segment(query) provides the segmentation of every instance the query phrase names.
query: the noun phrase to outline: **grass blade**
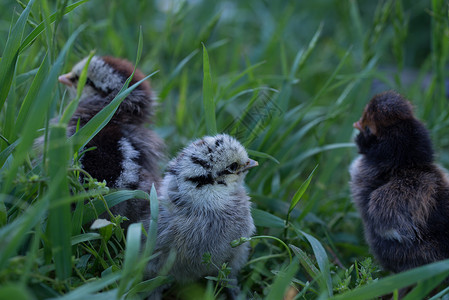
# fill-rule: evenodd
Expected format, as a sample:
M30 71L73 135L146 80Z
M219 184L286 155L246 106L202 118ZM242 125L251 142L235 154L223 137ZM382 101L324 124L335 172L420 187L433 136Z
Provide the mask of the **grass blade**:
M203 43L203 102L205 114L206 128L208 135L213 135L217 134L216 118L215 111L215 103L213 95L213 91L211 74L210 70L209 57L205 46Z
M19 54L21 53L30 46L35 39L43 32L46 26L46 24L51 24L55 22L60 13L58 12L51 14L47 19L43 21L25 38L20 46L19 50ZM67 7L64 8L63 13L64 15L69 13L75 9L77 7L91 0L82 0L67 6Z
M150 205L151 213L147 239L145 245L144 257L148 257L152 255L155 247L157 237L158 225L157 227L158 222L159 210L159 203L156 190L153 183L150 194Z
M118 290L118 297L122 296L128 288L131 280L135 279L136 266L138 262L141 240L141 223L136 223L130 225L128 229L127 236L127 248L126 246L124 265L122 270L123 274L121 278Z
M153 183L150 194L150 205L151 213L149 227L143 229L147 230L145 246L142 257L141 261L139 263L139 272L143 272L150 258L153 253L155 247L158 229L158 225L159 203L157 197L156 190ZM149 291L161 285L166 282L170 278L163 276L158 276L147 281L141 282L142 281L139 276L138 284L134 285L128 292L127 296L131 296L140 291Z
M256 226L259 226L273 228L284 228L285 226L285 221L280 218L268 212L253 208L251 211L254 222Z
M0 243L3 247L0 247L0 269L3 270L9 259L11 257L16 254L20 246L32 228L41 221L47 211L48 203L48 192L47 196L42 198L39 202L28 209L19 217L15 219L15 220L0 228Z
M158 72L154 72L136 83L130 87L128 87L134 75L135 68L133 72L129 77L121 89L112 101L98 113L85 125L70 138L73 142L74 152L78 151L86 145L100 130L104 128L111 119L121 103L132 91L144 81L156 74ZM139 40L135 65L136 68L140 60L143 46L143 37L141 28L140 27L139 36Z
M122 277L122 272L118 271L101 278L92 282L87 283L80 287L61 297L58 297L58 299L63 300L72 300L89 299L93 299L93 294L100 292L102 290L108 286L114 283ZM103 299L115 299L117 298L115 294L117 290L112 290L114 291L110 291L113 295L107 293Z
M74 235L71 239L71 244L72 246L77 244L93 240L101 239L102 238L100 234L98 233L91 232L89 233L82 234L75 236Z
M304 251L297 247L293 245L289 245L299 260L301 264L305 269L308 274L317 281L317 282L320 286L322 290L326 289L326 284L323 280L321 274L307 254Z
M312 171L306 180L300 187L297 191L293 197L291 201L290 206L288 210L287 219L288 221L288 217L293 209L295 208L299 201L309 185L314 174L318 166L318 164Z
M315 47L321 34L323 27L323 23L320 23L320 24L317 30L308 45L306 50L300 50L297 54L293 63L289 76L292 81L294 80L295 75L303 66Z
M6 148L0 153L0 169L3 168L3 167L5 163L19 143L20 141L20 139L17 140Z
M50 66L47 55L46 54L41 64L25 97L20 108L18 116L16 120L16 124L14 128L15 133L14 136L16 136L23 128L25 122L28 118L31 107L35 99L49 72Z
M403 300L423 299L436 288L446 279L449 274L449 272L436 276L426 281L419 282L416 287L403 298Z
M47 229L49 232L49 240L52 246L53 257L55 262L56 276L61 280L68 278L71 274L72 267L71 264L71 245L70 236L67 232L71 233L71 215L69 202L56 205L50 208L48 219ZM67 167L70 157L70 148L66 141L66 127L61 125L52 127L50 137L50 146L48 155L49 161L49 178L53 185L58 181L57 192L50 200L50 204L54 204L58 202L69 195L67 175Z
M141 58L143 46L143 37L142 28L140 25L139 30L139 38L138 42L137 53L135 62L135 66L136 68L139 64Z
M334 143L336 144L331 144L323 146L310 149L306 151L297 157L292 161L292 164L297 164L310 157L317 154L322 152L336 149L347 148L354 148L356 144L352 143Z
M210 36L213 30L216 26L219 21L222 14L222 12L219 12L212 17L208 23L204 25L201 31L198 35L197 42L193 43L197 45L201 42L203 42L207 40Z
M14 75L17 61L19 53L20 44L24 30L31 8L34 3L34 0L30 0L30 1L22 13L14 26L11 31L8 37L1 61L0 62L0 112L2 109L5 101L10 89Z
M77 93L76 98L71 101L70 102L64 112L59 122L59 123L63 124L67 124L75 111L79 103L82 93L84 87L87 79L88 66L89 66L91 60L95 53L95 51L91 51L88 57L85 65L79 77L77 89Z
M26 121L21 132L22 142L17 146L15 158L9 169L6 177L2 183L3 184L2 191L5 194L14 187L11 184L15 177L19 167L27 157L29 149L32 145L37 133L36 129L41 127L42 124L49 106L53 100L52 94L62 67L66 54L77 36L85 27L81 26L73 33L64 46L54 64L49 74L44 82L35 99L31 100L32 103L31 108L32 113ZM6 212L1 209L0 212L0 225L3 225L6 218Z
M298 230L296 231L303 235L308 241L312 247L313 251L319 267L326 286L327 286L328 296L333 296L333 291L332 280L330 272L329 260L325 250L321 243L314 237L302 231Z
M144 81L153 76L157 72L154 72L136 83L130 87L126 89L132 77L129 78L122 89L113 100L98 113L84 126L72 136L71 135L70 139L73 143L73 150L77 151L84 147L100 130L104 128L111 119L121 103L134 89Z
M126 296L131 297L140 292L148 292L153 290L158 287L171 281L171 278L168 276L157 276L157 277L149 279L150 280L143 281L139 283L132 288Z
M197 49L195 49L188 55L183 59L181 61L174 69L170 74L167 81L162 89L160 93L160 98L164 99L170 91L172 84L173 81L183 69L186 64L200 51Z
M26 288L25 289L23 285L19 284L6 283L0 287L0 299L14 299L18 300L31 299L35 299L32 293Z
M280 164L280 163L277 159L270 155L266 153L261 152L253 150L247 149L248 154L253 157L257 157L262 158L269 159L274 162L278 164Z

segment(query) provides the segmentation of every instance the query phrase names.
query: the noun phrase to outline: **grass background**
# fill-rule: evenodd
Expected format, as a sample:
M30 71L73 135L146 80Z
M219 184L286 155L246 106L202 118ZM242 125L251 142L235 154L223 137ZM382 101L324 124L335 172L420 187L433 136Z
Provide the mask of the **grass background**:
M150 231L148 242L140 246L141 227L130 226L126 241L118 218L96 230L84 231L81 225L109 205L135 197L150 198L148 194L137 191L111 191L93 179L81 185L77 179L81 170L77 163L81 146L104 125L129 90L126 85L120 96L85 130L75 138L67 140L65 134L66 121L51 127L47 121L77 104L57 82L57 76L94 50L99 55L113 55L134 61L145 74L151 74L152 88L159 93L159 105L153 127L166 142L170 158L191 140L216 131L232 134L242 142L260 165L248 174L246 181L253 204L258 237L251 240L252 250L249 262L241 272L240 280L245 297L279 299L290 285L291 299L367 299L393 292L399 288L418 282L409 299L423 298L449 274L449 262L445 261L396 275L383 273L371 258L364 240L361 221L350 200L348 166L356 155L352 123L358 119L364 106L374 93L389 89L400 91L414 103L418 117L427 124L434 142L437 161L449 168L449 148L446 69L449 49L448 3L442 0L316 1L140 1L136 0L100 1L39 1L21 2L3 0L0 15L0 176L0 298L34 299L55 298L78 299L140 298L168 279L164 275L142 282L142 271L153 250L155 233ZM185 299L218 298L217 278L209 278L205 289L197 286L169 291L170 296ZM45 135L44 164L34 159L33 139ZM152 193L151 206L157 208L157 197ZM71 202L76 204L75 212L70 212ZM158 209L152 209L154 223ZM449 293L442 287L440 296Z

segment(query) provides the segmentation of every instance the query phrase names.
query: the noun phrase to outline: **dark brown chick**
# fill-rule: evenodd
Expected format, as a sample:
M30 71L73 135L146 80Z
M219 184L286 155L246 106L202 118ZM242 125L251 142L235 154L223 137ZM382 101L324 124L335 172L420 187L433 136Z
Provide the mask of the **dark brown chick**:
M87 144L85 149L95 147L95 149L84 153L80 161L84 170L100 181L106 180L108 187L122 189L139 189L149 192L152 184L159 185L161 178L159 167L159 163L164 157L163 153L164 145L160 138L151 130L146 127L145 123L150 123L154 110L155 98L147 81L144 81L123 100L110 122ZM78 121L83 126L93 117L115 98L127 79L132 73L135 67L129 62L118 58L94 56L89 64L86 84L83 90L79 105L69 123L68 136L74 135ZM125 227L130 223L139 221L149 209L148 201L134 199L115 206L111 209L113 213L128 217L130 221L126 223ZM75 95L79 78L87 59L85 58L74 66L70 73L59 76L59 81L68 86L73 97ZM132 85L144 78L143 74L137 70L131 82Z
M429 134L425 127L413 114L412 105L400 95L391 90L374 96L367 105L360 120L353 124L360 131L355 140L361 155L354 160L350 168L352 197L361 215L364 225L366 239L373 254L385 269L395 272L399 272L443 259L449 258L449 182L444 171L433 162L433 150Z

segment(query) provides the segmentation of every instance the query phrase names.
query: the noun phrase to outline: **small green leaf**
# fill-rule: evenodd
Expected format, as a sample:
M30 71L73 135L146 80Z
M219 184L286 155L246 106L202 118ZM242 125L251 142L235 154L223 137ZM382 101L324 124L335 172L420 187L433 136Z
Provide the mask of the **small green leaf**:
M295 194L292 199L291 202L288 212L288 216L291 212L296 206L304 193L308 187L315 172L318 166L318 164L312 171L306 180L300 187Z
M329 264L329 260L325 250L321 243L314 237L302 231L297 230L297 232L303 235L308 241L310 243L322 275L323 280L325 281L325 285L327 286L328 296L332 296L333 294L332 278L331 277Z
M301 264L305 269L310 276L315 279L320 277L320 273L319 271L311 260L305 252L299 248L293 245L289 245L290 247L298 258ZM321 281L317 281L324 287L325 285L322 284L322 279Z
M285 226L285 221L280 218L268 212L253 208L252 211L251 209L253 219L256 226L266 227L273 228L284 228Z
M71 237L71 244L72 246L77 244L93 240L101 239L101 235L97 233L89 232L90 233L86 233Z
M98 219L94 221L90 227L91 230L96 230L113 224L113 223L105 219Z

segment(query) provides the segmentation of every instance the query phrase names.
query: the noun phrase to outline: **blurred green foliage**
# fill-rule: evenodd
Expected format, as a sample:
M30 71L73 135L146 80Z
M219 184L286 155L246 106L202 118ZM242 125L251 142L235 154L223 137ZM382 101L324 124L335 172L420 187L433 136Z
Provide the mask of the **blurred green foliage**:
M98 213L83 202L111 203L137 197L151 198L146 193L126 191L111 192L92 178L84 185L77 180L81 170L75 161L79 145L60 136L65 124L53 129L43 153L44 164L40 163L31 147L33 139L49 132L48 120L61 115L70 99L55 77L95 49L97 55L112 55L134 61L140 58L138 66L146 75L158 71L149 81L159 96L158 110L152 126L166 142L170 158L191 140L216 130L235 135L261 164L249 173L246 182L254 204L254 214L259 236L250 240L253 250L247 266L241 271L240 282L246 297L278 299L290 284L298 299L330 298L334 293L345 299L366 299L392 292L396 289L421 280L413 295L423 297L430 292L422 285L430 282L433 288L448 274L447 261L391 277L377 270L364 241L361 221L351 202L348 186L348 167L356 155L352 123L358 119L364 106L374 93L388 89L398 90L413 102L418 116L430 129L439 163L449 167L449 123L446 82L449 47L448 3L441 0L401 0L366 1L346 0L284 1L125 0L109 1L37 1L24 11L25 2L3 0L0 12L0 105L0 146L0 297L14 294L24 299L62 297L71 299L139 297L170 279L162 276L142 282L142 267L149 256L139 256L141 228L136 225L131 228L125 242L119 216L96 232L83 231L81 224L83 207L86 214ZM193 291L172 289L168 293L184 299L195 297L214 298L218 286L210 279L205 291L192 286ZM110 115L110 109L88 130L93 134ZM67 213L71 203L76 203L70 228ZM150 256L155 233L144 251ZM66 251L71 242L71 252L59 252L60 246Z

